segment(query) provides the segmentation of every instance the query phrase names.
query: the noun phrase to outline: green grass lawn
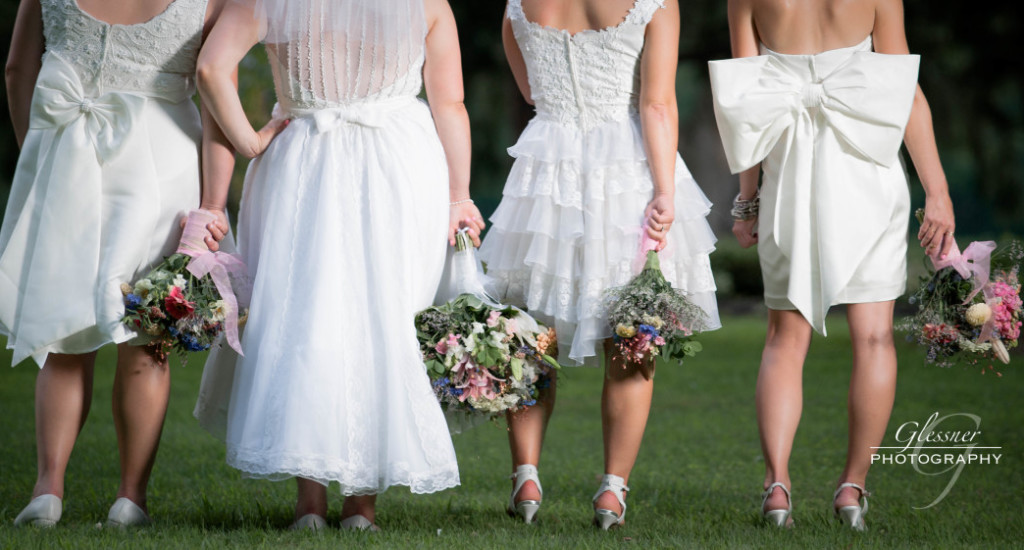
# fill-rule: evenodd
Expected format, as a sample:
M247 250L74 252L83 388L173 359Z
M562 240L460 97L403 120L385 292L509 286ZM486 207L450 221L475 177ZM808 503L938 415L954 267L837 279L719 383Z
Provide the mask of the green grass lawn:
M368 546L484 548L565 547L799 547L822 548L876 547L891 548L1010 547L1024 545L1024 413L1021 409L1023 356L1002 369L1002 378L972 370L926 367L920 351L901 343L898 397L885 444L895 446L894 433L903 422L923 422L933 413L974 413L982 418L980 446L1002 446L1000 464L966 466L946 498L935 507L917 511L941 493L951 474L925 476L908 465L875 465L868 482L872 497L866 535L842 530L831 516L830 497L844 460L846 440L846 387L849 375L849 342L841 309L831 315L828 339L815 337L806 369L804 414L792 458L795 529L785 533L760 526L758 510L763 471L752 398L765 324L760 316L727 318L724 329L704 336L705 351L684 366L662 365L658 371L652 415L630 487L628 526L605 534L590 527L590 500L602 472L599 402L602 373L594 368L565 370L540 469L546 495L538 527L515 523L504 514L510 467L503 425L485 425L454 438L462 473L462 487L435 495L413 495L398 487L380 497L377 520L384 532L373 535L332 530L319 534L289 532L295 483L244 480L224 463L224 447L196 425L191 416L203 360L197 356L184 368L174 365L171 404L149 496L154 528L122 533L96 529L114 498L118 480L117 452L110 410L113 349L101 352L92 414L76 446L68 472L64 517L56 530L14 529L11 521L28 501L35 476L33 389L36 367L28 363L0 374L0 548L247 548ZM341 497L332 493L330 522L336 527ZM9 364L8 352L0 354L0 364Z

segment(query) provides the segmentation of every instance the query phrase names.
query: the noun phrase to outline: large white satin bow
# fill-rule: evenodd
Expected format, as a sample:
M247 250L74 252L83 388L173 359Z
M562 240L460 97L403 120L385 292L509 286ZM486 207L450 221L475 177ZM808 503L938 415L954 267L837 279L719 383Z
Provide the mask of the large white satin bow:
M919 57L914 55L887 55L864 51L837 50L815 55L767 55L709 62L716 118L731 171L738 173L768 158L778 186L774 204L761 204L760 237L773 239L792 267L788 297L818 332L824 333L824 315L888 224L892 211L877 207L880 201L889 204L895 192L879 173L896 162L915 94Z
M123 149L125 138L130 135L132 123L145 104L146 98L141 95L120 91L107 93L89 98L76 70L58 55L50 53L39 74L32 104L31 127L39 129L65 127L77 122L83 125L84 134L89 137L102 164L112 159Z

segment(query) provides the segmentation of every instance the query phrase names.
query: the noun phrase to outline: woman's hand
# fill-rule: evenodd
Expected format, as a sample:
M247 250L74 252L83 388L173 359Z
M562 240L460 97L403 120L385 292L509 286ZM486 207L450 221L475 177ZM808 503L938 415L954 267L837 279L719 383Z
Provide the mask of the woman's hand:
M226 215L223 209L214 207L200 206L200 209L213 215L217 218L205 226L209 235L204 237L204 241L210 251L216 253L219 249L219 243L227 234L229 230L229 226ZM188 216L182 216L179 222L180 228L184 229L188 220Z
M939 258L945 258L954 242L955 221L952 202L947 192L935 195L929 195L926 199L923 219L917 236L921 245L929 255L934 255L938 251Z
M252 158L261 154L268 148L273 139L285 129L290 124L290 119L286 118L272 118L270 121L255 133L256 137L256 143L250 150L253 154Z
M205 226L210 235L205 237L204 241L211 252L217 252L219 249L219 241L223 240L229 230L229 226L226 214L223 209L202 207L199 209L209 212L215 216L217 219Z
M742 248L748 248L758 243L757 222L757 217L747 220L735 220L733 226L732 230Z
M479 247L481 243L480 239L480 235L486 225L477 207L471 202L465 202L456 205L450 206L450 218L448 234L448 238L450 246L455 246L455 236L458 230L465 228L469 229L468 233L475 247Z
M658 251L662 250L667 244L667 235L674 220L674 197L668 194L664 194L656 193L654 197L648 204L644 212L647 223L646 229L648 236L658 242L656 249Z

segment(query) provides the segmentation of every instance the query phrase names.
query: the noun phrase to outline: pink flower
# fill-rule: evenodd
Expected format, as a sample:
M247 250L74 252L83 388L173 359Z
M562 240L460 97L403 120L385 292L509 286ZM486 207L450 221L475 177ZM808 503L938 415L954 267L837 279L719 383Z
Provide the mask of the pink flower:
M501 314L500 311L495 310L490 313L486 321L487 326L492 327L497 326L499 318Z
M437 353L444 355L448 352L448 346L446 341L442 340L436 344L434 348Z
M667 343L666 342L664 338L660 336L659 336L655 338L654 343L657 346L663 346Z
M166 299L164 304L167 311L174 319L180 319L193 313L195 304L187 300L179 287L174 286Z
M494 399L498 394L494 391L495 385L500 385L504 380L496 377L487 369L475 364L467 354L451 371L451 378L454 386L463 390L463 393L459 396L459 400L464 402L467 398L486 399Z

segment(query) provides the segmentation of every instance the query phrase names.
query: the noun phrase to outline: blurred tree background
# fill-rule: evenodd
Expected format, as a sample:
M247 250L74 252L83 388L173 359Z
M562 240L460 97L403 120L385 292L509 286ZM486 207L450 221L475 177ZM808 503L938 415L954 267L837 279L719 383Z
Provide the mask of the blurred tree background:
M912 52L922 54L920 81L932 107L940 153L949 180L957 214L958 232L963 235L997 237L1009 234L1024 235L1024 65L1018 57L1016 40L1024 29L1020 2L976 4L949 0L905 0L908 39ZM505 62L499 33L504 1L450 0L459 24L465 75L466 101L473 129L473 196L487 215L498 203L504 179L511 164L505 149L512 144L532 112L521 98ZM730 56L725 0L681 0L682 25L677 84L680 119L680 152L698 181L716 205L710 217L725 254L715 256L724 264L731 262L728 251L733 244L728 208L738 184L728 173L714 121L705 62ZM257 48L246 58L240 72L240 92L255 125L267 120L275 98L263 53ZM18 154L8 116L0 117L0 207L5 203ZM0 41L5 60L18 1L0 0ZM231 206L237 208L245 162L241 158L233 184ZM923 205L923 195L910 164L914 207ZM742 281L735 281L735 289L742 291Z

